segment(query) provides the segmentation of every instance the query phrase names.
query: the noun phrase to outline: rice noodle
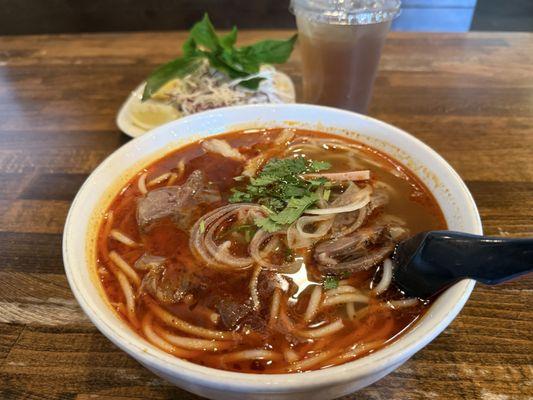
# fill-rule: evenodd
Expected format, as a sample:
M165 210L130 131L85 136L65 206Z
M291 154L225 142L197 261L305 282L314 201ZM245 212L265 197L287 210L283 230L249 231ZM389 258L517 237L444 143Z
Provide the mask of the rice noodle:
M162 338L173 345L187 349L208 351L215 352L233 347L235 344L230 341L222 341L212 340L193 338L181 336L176 335L156 325L153 330Z
M286 306L286 304L281 304L280 306L279 319L280 321L288 332L292 332L295 330L295 326L291 319L289 317L287 313Z
M114 251L110 251L109 256L110 260L125 274L129 281L136 285L134 286L140 287L141 281L137 273L119 254Z
M367 186L360 190L354 197L353 201L349 204L342 206L329 208L315 209L308 209L304 212L307 214L320 215L326 215L342 213L355 211L367 205L370 201L371 187Z
M393 265L391 259L387 258L383 263L383 268L382 277L379 283L372 289L371 294L378 296L385 292L389 287L391 283L392 279L392 271Z
M359 343L353 348L341 354L335 356L328 360L327 361L328 366L332 366L344 363L360 356L378 348L383 345L383 341L375 341L367 343Z
M392 309L396 309L412 307L419 304L420 300L417 298L407 298L409 299L396 300L386 301L385 306Z
M341 294L333 296L327 296L322 303L322 307L327 307L340 304L349 303L347 302L363 303L365 304L369 302L369 297L359 293L344 293L346 294Z
M259 296L257 285L258 285L258 279L262 269L261 268L260 266L256 266L254 270L249 284L250 290L253 306L254 311L260 310L259 309L260 305L260 301Z
M111 305L120 313L127 316L127 310L125 305L121 302L110 302Z
M353 321L354 320L355 320L356 313L355 308L355 303L351 302L347 302L349 303L346 303L346 312L349 319Z
M331 289L326 292L327 297L348 293L361 293L361 292L352 286L347 285L344 285L340 286L336 287L338 288Z
M283 356L285 360L289 363L293 363L299 360L300 357L299 357L298 353L293 350L293 349L288 348L283 351Z
M107 212L106 217L106 221L103 230L102 236L104 239L102 242L103 251L102 258L105 263L108 263L109 259L109 255L108 240L109 234L112 229L113 224L114 220L114 214L112 210L111 210Z
M251 177L255 176L257 172L262 165L266 160L266 157L262 154L260 154L246 161L244 169L242 173L243 176Z
M200 304L196 304L193 308L194 312L206 318L215 325L220 321L220 314L205 306Z
M141 193L141 194L145 195L148 191L146 187L146 182L147 172L145 172L139 177L138 182L138 188Z
M183 177L185 170L185 163L183 159L181 159L178 163L177 168L178 170L177 175L177 179L181 179Z
M222 331L217 331L193 325L181 319L162 308L153 300L146 295L145 301L149 309L163 322L168 326L190 334L199 336L205 338L225 340L236 340L240 338L240 335L234 332Z
M126 235L120 231L116 229L112 229L109 234L109 238L110 237L116 240L129 247L137 247L140 245L139 244Z
M344 328L344 324L341 319L338 319L333 322L329 324L316 328L309 329L305 330L296 330L295 333L299 336L307 338L318 338L330 335L339 331Z
M224 363L240 361L247 360L263 360L276 361L282 359L282 355L279 353L273 351L261 349L249 349L251 350L246 350L224 354L220 356L220 361Z
M166 186L171 186L176 182L178 178L178 174L172 172L166 184Z
M275 139L274 138L273 144L278 146L285 145L295 137L295 131L291 129L286 128L285 127Z
M151 313L147 313L143 319L142 324L142 330L147 340L157 347L166 352L182 358L192 358L197 356L202 353L198 351L192 351L184 349L179 348L171 344L157 335L154 331L152 327L152 323L153 317Z
M166 172L151 180L147 182L146 186L149 187L151 187L159 184L170 178L172 174L171 172Z
M216 139L211 139L202 142L202 147L206 152L210 152L219 154L227 158L232 159L236 161L244 162L246 159L238 150L232 147L229 143L224 140Z
M275 324L278 319L280 306L281 296L281 291L279 287L276 287L272 296L272 300L271 304L269 320L269 325L272 326Z
M136 315L135 304L135 299L132 287L130 283L125 275L122 271L118 270L114 272L115 274L126 300L126 313L129 321L135 328L139 328L139 322Z
M309 300L308 305L304 314L303 320L308 323L312 321L318 312L319 310L320 304L322 300L322 285L316 285L313 289Z
M315 366L316 365L333 356L338 353L338 350L327 350L311 356L312 357L305 358L299 361L292 363L287 370L289 372L300 371L304 371Z

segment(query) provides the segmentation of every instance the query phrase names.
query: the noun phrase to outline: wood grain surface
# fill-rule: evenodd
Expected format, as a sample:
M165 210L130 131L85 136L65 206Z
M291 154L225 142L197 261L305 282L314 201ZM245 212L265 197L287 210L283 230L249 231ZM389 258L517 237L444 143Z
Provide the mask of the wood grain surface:
M81 183L105 157L129 139L115 127L115 113L126 96L156 65L176 55L184 33L143 33L135 34L115 34L8 37L0 38L0 399L196 399L153 375L103 337L83 314L72 295L64 274L61 253L61 233L69 205ZM467 183L479 207L487 235L533 236L533 35L516 33L422 34L393 34L389 37L383 55L370 114L402 128L429 144L448 160ZM500 400L533 399L533 281L531 277L496 287L477 286L460 316L439 337L391 375L346 399L477 399ZM274 31L241 33L243 43L270 36L286 37L290 32ZM301 86L298 51L283 68Z

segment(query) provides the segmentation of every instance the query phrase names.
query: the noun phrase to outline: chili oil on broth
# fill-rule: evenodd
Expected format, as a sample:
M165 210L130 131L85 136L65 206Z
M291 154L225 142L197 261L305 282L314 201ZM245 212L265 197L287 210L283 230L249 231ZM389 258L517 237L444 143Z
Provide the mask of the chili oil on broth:
M207 181L219 189L220 199L201 208L202 215L227 204L232 188L243 185L233 179L242 173L245 163L203 150L200 140L171 152L138 173L120 192L112 202L100 227L97 242L97 270L99 279L110 304L123 320L141 336L163 350L195 363L215 368L248 373L274 373L297 372L320 369L350 361L377 350L396 338L423 315L430 302L417 301L414 305L402 307L403 293L392 285L382 296L369 298L368 304L342 303L321 309L310 321L304 321L311 303L316 301L319 288L321 304L329 297L323 285L324 277L312 256L312 248L295 251L293 257L305 260L301 268L280 275L292 281L288 291L269 288L264 289L265 297L256 311L251 304L251 280L259 278L264 287L274 278L264 271L257 275L258 267L253 267L233 272L204 266L190 250L188 229L179 229L170 217L159 219L148 232L140 231L136 216L138 199L143 196L138 181L144 179L148 191L168 185L183 185L194 171L201 170ZM371 169L371 182L389 190L389 202L370 217L370 222L382 214L390 214L403 220L411 235L421 231L447 228L443 215L431 193L419 179L399 163L374 149L346 138L319 132L297 129L291 142L276 146L271 145L282 132L281 128L227 133L215 137L227 142L249 159L261 154L266 157L301 156L311 159L329 161L332 167L326 172ZM190 292L174 303L163 303L139 290L147 273L131 268L145 253L165 258L165 276L168 281L178 281L186 276ZM378 267L354 273L341 279L335 296L351 296L356 291L368 294L371 286L375 287L383 276L384 268L381 263ZM225 303L246 305L253 310L233 326L228 326L218 308ZM246 246L232 246L237 256L245 256ZM123 271L123 262L137 275L137 280ZM116 239L117 232L134 242L128 244ZM170 178L158 183L152 181L163 174L171 174ZM279 304L274 319L270 315L275 301ZM320 147L306 146L308 142L318 142ZM346 144L352 151L347 157ZM338 146L331 144L331 140L339 141Z

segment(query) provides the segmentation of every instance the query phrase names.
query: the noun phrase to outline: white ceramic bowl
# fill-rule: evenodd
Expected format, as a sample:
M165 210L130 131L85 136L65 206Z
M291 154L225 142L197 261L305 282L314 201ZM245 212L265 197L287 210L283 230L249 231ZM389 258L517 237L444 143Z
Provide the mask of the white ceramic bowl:
M462 281L447 290L436 300L423 318L397 341L378 351L361 359L328 369L298 374L260 375L231 372L204 367L177 358L161 351L130 330L114 313L103 298L94 268L94 247L95 227L100 215L122 184L144 165L191 139L247 128L288 126L309 128L349 136L385 152L409 167L432 191L443 211L450 229L477 234L483 233L480 218L473 199L467 188L456 172L437 153L420 141L399 129L375 119L342 110L302 104L282 105L254 105L212 110L181 119L162 126L126 144L111 155L91 174L78 193L71 207L65 226L63 241L63 254L66 272L72 291L85 312L101 332L119 347L156 374L186 390L213 399L332 399L360 389L374 382L397 368L442 332L460 311L473 289L474 281Z

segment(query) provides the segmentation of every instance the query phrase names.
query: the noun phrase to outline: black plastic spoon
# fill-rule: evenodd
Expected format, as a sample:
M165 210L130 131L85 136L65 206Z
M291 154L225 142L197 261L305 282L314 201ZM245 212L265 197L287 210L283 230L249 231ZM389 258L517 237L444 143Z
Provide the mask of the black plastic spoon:
M395 283L410 296L415 296L424 299L436 294L455 283L463 279L469 278L485 284L492 285L504 282L533 271L533 238L508 238L480 236L457 232L447 231L432 231L421 233L398 244L393 255L393 260L395 265L393 276Z

